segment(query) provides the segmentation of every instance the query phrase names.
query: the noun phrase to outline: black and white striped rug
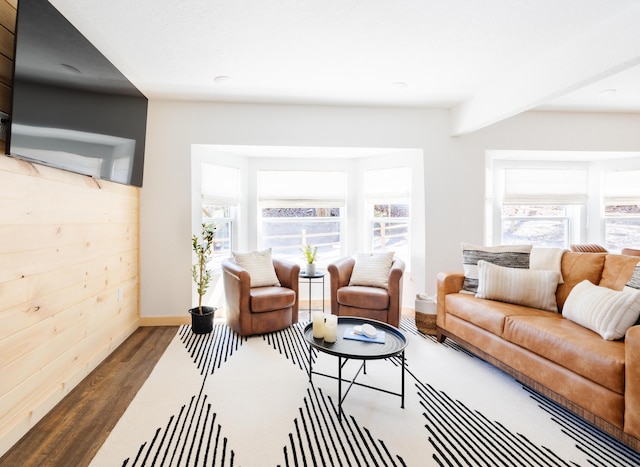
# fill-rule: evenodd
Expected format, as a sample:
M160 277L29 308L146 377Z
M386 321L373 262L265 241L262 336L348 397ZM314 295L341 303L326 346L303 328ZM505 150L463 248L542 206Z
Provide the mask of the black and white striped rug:
M216 324L211 335L194 336L188 326L183 326L93 461L92 466L498 466L640 466L640 455L592 428L555 404L529 390L501 372L450 343L438 344L433 337L421 335L411 319L402 319L401 328L410 342L406 350L406 408L400 408L400 397L354 385L343 404L343 417L337 418L337 380L315 375L311 385L308 378L309 349L302 335L305 322L269 335L240 338L224 324ZM395 392L400 390L400 362L399 358L367 362L367 373L359 376L358 381ZM314 370L337 375L337 358L313 351ZM350 361L343 372L356 371L358 362Z

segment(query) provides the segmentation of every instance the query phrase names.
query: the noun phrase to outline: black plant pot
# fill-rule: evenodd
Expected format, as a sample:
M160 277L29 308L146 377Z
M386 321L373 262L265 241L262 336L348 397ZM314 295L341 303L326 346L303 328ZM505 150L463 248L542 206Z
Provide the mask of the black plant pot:
M189 312L192 318L192 331L196 334L206 334L211 332L213 328L213 319L216 309L215 307L203 306L202 309L202 315L198 307L190 309Z

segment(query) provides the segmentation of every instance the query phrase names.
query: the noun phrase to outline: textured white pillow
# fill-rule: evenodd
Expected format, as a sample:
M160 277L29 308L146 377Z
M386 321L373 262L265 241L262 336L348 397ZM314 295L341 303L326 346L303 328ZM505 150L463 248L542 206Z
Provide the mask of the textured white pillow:
M361 253L355 255L355 264L351 276L349 285L355 285L376 287L388 289L388 276L393 262L394 252L387 253Z
M486 299L490 299L527 306L548 311L557 312L556 291L560 274L556 271L527 269L503 267L481 260L478 264L478 285L476 297Z
M620 291L594 285L589 280L584 280L574 287L567 298L562 311L564 317L581 325L599 334L606 340L613 340L623 338L628 328L637 321L640 314L640 291L627 289Z
M272 258L272 252L270 248L265 250L248 252L244 253L238 252L231 252L237 264L249 272L251 279L251 287L276 286L281 286L274 269Z
M487 247L466 243L462 243L463 264L464 276L463 291L476 294L478 281L478 270L477 265L478 261L483 260L501 266L515 268L530 268L530 254L532 249L532 245L508 245Z

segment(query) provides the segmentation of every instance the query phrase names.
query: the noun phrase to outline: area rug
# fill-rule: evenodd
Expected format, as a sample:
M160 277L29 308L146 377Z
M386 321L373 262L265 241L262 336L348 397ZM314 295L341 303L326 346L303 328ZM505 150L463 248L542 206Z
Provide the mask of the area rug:
M437 343L433 337L420 334L412 320L403 317L400 330L407 336L405 402L392 393L400 391L400 358L367 362L366 373L359 376L357 381L390 391L386 393L354 385L344 400L340 419L337 410L338 381L314 374L310 384L308 372L310 350L303 337L304 322L279 332L242 339L224 324L217 323L210 335L194 335L188 326L182 326L149 377L92 462L92 466L415 466L640 466L640 455L585 423L551 401L532 392L507 375L450 342ZM337 375L337 357L312 351L313 370ZM344 366L343 375L356 371L358 364L351 360Z

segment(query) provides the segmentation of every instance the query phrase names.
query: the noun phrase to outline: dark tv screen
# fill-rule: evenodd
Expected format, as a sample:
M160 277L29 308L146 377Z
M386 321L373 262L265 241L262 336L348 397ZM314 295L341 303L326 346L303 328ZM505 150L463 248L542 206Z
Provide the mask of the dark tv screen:
M148 99L47 0L21 0L18 4L12 106L7 144L8 152L12 156L78 173L129 185L142 186Z

